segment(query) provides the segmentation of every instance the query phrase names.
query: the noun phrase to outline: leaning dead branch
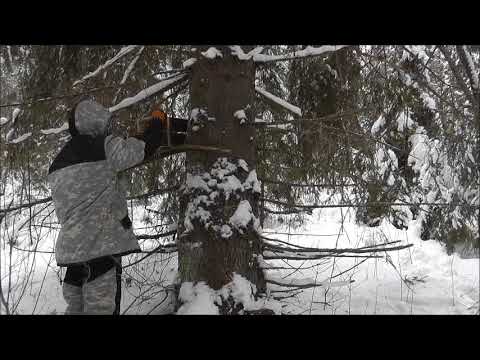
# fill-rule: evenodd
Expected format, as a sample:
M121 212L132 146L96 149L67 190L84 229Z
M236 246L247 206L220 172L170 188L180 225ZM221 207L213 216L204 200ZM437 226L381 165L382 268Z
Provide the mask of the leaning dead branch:
M336 287L341 286L345 286L351 283L355 282L355 280L344 281L340 282L330 282L328 281L316 283L294 283L296 282L289 283L285 283L281 282L271 279L267 279L266 282L272 284L284 287L286 287L298 289L303 289L315 287L330 287L334 286Z
M359 248L332 249L324 248L303 248L299 249L291 248L287 248L282 246L278 246L270 244L265 244L265 248L285 252L285 251L296 254L303 253L323 253L332 254L355 253L368 253L388 251L402 250L407 248L413 246L413 244L409 244L391 247L375 247L385 245L381 244L365 247Z

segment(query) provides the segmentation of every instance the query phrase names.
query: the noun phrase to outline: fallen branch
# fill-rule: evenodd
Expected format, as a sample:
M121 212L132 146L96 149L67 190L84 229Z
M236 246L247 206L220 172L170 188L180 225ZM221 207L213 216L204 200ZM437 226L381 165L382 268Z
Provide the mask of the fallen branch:
M358 258L383 258L382 256L378 256L372 255L373 256L353 255L346 255L330 254L326 254L328 255L308 256L296 256L274 255L263 255L264 260L302 260L300 261L307 260L316 260L329 257L333 257Z
M267 279L266 282L269 283L280 286L285 287L289 287L293 288L302 289L314 287L336 286L344 286L349 284L355 282L355 280L353 280L342 282L333 283L331 282L309 283L304 284L286 283L279 282L271 279Z
M332 254L355 253L367 253L388 251L401 250L413 246L413 244L402 245L393 247L387 247L377 248L374 246L381 246L385 244L380 244L366 247L358 248L331 249L327 248L303 248L301 249L287 248L270 244L265 244L265 247L270 249L282 251L288 251L295 254L304 253L323 253Z

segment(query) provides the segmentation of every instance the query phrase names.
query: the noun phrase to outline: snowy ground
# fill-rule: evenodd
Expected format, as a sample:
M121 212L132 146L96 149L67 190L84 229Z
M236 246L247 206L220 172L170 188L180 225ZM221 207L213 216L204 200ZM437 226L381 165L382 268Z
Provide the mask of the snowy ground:
M320 220L309 224L303 232L311 236L290 236L290 242L303 246L348 248L388 241L401 240L403 244L414 243L414 247L389 253L391 264L384 259L368 259L352 271L331 281L348 280L356 280L351 285L327 289L319 288L305 290L299 297L284 300L285 304L284 312L289 313L316 314L479 314L479 259L463 259L456 255L448 256L443 247L436 241L422 241L419 237L419 224L412 222L408 231L400 231L385 222L379 227L373 228L357 225L352 222L344 222L344 229L340 233L341 225L334 211L328 213L324 212ZM299 271L292 276L300 278L310 278L319 282L327 280L332 273L333 261L315 268ZM338 274L364 259L342 259L336 258L333 275ZM276 235L276 237L288 241L288 235ZM295 270L282 270L284 277ZM312 236L334 234L341 236Z
M479 314L479 259L463 259L456 255L449 256L437 241L421 241L418 235L418 223L412 222L408 231L399 231L384 221L380 227L372 228L357 225L348 217L341 226L340 210L334 209L315 214L306 226L293 232L301 235L285 235L271 232L288 232L288 227L264 228L265 236L279 239L303 246L350 248L388 241L401 240L401 244L414 243L413 248L389 253L391 263L385 260L385 253L381 259L368 259L352 271L336 277L333 281L356 280L349 285L327 289L320 287L304 290L301 294L281 300L283 314ZM129 314L163 314L171 311L171 293L167 288L176 274L177 261L174 254L158 254L124 271L122 302L122 312ZM15 293L16 298L23 294L16 311L21 314L63 314L66 305L62 297L60 278L64 275L55 265L52 254L36 253L32 276L33 280L27 287L18 287ZM308 279L318 282L326 281L364 259L341 258L325 262L273 261L268 263L287 268L275 271L274 278L298 279L304 281ZM7 286L5 253L2 248L2 283L5 291ZM48 251L52 249L52 239L43 242L39 250ZM271 295L276 296L289 294L275 292L279 287L272 284ZM309 269L296 269L300 266L308 267L318 265ZM26 254L19 252L13 256L20 257ZM138 254L124 260L132 261ZM18 283L18 279L12 278L12 284ZM20 273L27 274L26 266ZM143 243L145 247L155 245ZM29 262L33 261L30 253Z

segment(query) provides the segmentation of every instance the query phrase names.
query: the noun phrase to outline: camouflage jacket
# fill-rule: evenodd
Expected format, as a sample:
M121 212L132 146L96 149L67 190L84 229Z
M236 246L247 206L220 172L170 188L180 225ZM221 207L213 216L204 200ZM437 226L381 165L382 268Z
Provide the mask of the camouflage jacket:
M127 210L126 189L121 180L120 172L144 160L145 142L135 138L124 139L120 137L76 135L68 142L57 156L50 167L48 178L57 217L62 226L56 242L56 261L59 266L65 266L109 255L122 255L139 251L139 245L133 232Z

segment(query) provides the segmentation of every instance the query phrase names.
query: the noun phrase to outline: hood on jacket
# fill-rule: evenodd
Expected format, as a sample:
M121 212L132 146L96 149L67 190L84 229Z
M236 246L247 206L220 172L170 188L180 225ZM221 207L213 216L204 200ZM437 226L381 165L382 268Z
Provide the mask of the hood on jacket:
M93 137L105 135L107 131L112 114L100 104L92 100L83 100L76 105L70 114L69 125L69 129L72 136L79 135L88 135Z

